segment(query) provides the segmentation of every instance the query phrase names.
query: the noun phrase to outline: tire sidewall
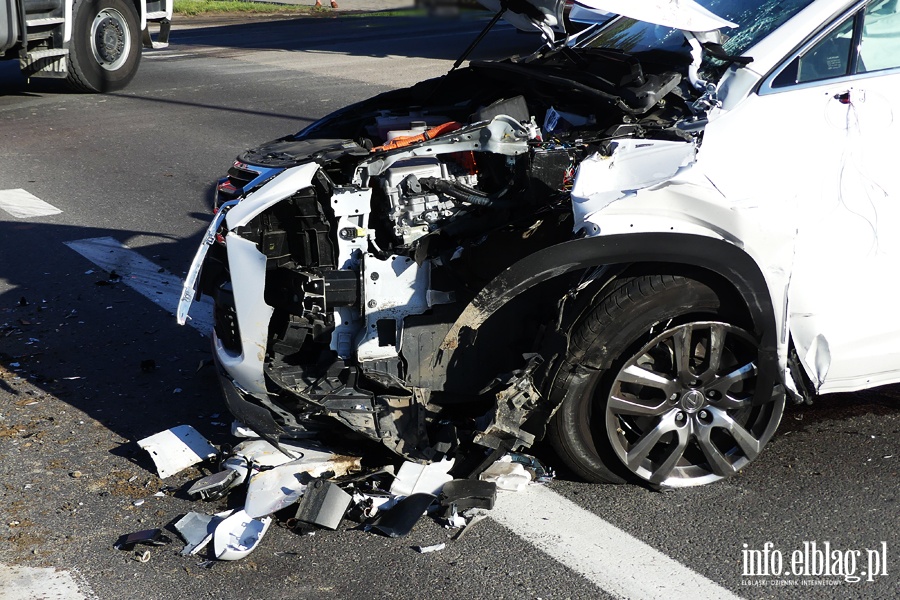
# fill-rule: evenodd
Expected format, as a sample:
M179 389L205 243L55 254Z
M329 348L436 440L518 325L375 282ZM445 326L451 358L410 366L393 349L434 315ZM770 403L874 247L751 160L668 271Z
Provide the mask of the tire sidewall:
M606 433L606 406L613 381L624 363L647 342L652 339L651 328L671 320L673 325L691 321L723 318L720 300L712 289L694 280L677 278L674 285L621 309L610 311L602 303L576 327L588 327L595 340L588 347L579 349L575 357L577 362L596 368L591 376L579 378L570 377L562 403L555 416L551 431L553 444L570 457L569 464L578 475L590 481L611 483L646 482L628 470L613 449ZM610 297L603 302L614 302ZM604 315L597 319L598 311Z
M78 87L87 91L106 92L121 89L132 80L137 71L141 56L141 38L139 26L139 16L133 3L128 0L76 0L73 10L74 15L72 37L69 43L70 81ZM107 70L98 63L91 48L91 27L96 16L104 9L114 9L121 13L126 22L130 39L130 45L127 58L117 70Z

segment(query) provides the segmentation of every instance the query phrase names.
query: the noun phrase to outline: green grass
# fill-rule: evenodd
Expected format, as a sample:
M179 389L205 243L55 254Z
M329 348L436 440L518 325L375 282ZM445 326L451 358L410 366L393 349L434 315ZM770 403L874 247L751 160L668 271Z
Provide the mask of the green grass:
M309 6L303 6L276 4L271 4L260 2L252 2L237 0L174 0L174 13L178 15L189 16L209 14L234 13L281 14L304 14L308 15L333 14L330 8L318 8L313 6L315 0L310 0Z

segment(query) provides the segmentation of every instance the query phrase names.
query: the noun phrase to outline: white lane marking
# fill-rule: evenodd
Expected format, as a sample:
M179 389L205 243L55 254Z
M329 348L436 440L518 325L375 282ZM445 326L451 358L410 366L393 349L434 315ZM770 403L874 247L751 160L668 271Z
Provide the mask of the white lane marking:
M583 576L603 590L617 597L638 600L693 600L700 597L706 600L741 600L738 596L543 486L531 485L521 492L500 492L490 516L513 533ZM67 245L98 266L108 271L115 270L126 284L174 314L181 291L181 280L172 275L157 273L158 267L113 239L106 237L67 242ZM212 329L212 308L210 299L205 298L201 303L195 302L192 308L190 324L207 335Z
M172 58L189 56L193 56L193 54L186 53L166 54L148 54L150 53L142 55L142 60L157 59L165 59Z
M182 280L142 257L139 253L123 245L112 237L101 237L67 242L66 245L99 267L109 272L114 271L121 277L121 282L148 298L174 316L182 291ZM193 303L188 324L207 336L213 329L213 307L211 299L206 297Z
M579 573L611 595L638 600L693 600L700 598L707 600L740 600L738 596L561 496L541 485L531 485L521 492L499 492L495 505L489 516L508 529L560 562Z
M0 208L16 218L29 218L59 214L63 211L40 199L23 189L9 189L7 190L0 190Z
M53 568L36 568L21 566L0 565L0 597L4 600L33 600L39 598L52 598L60 600L87 600L94 595L88 590L89 596L79 591L77 582L68 571L57 571Z

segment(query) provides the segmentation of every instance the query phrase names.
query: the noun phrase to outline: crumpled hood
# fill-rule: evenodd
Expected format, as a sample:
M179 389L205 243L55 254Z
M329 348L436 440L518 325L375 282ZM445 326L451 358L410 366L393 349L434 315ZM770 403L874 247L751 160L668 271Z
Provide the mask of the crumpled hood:
M578 0L575 4L604 13L612 13L662 26L694 32L704 32L716 30L725 27L736 27L736 24L719 17L693 0ZM530 31L542 28L538 24L558 32L564 32L563 15L565 0L509 0L504 18L519 29ZM478 0L482 5L495 12L500 11L501 0ZM609 17L597 13L597 22L601 22Z
M288 136L246 151L239 156L240 162L268 167L290 167L311 159L326 162L348 155L359 156L368 156L370 152L352 140L320 139L310 139L298 140L293 136Z

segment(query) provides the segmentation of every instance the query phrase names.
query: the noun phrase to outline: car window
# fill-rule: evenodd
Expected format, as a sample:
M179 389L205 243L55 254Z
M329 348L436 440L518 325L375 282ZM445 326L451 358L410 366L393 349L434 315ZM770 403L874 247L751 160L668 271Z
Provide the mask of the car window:
M853 33L854 17L850 17L824 38L818 42L800 57L797 72L796 83L802 83L827 79L844 76L850 74L851 45Z
M859 62L857 71L862 73L900 67L900 12L898 12L898 0L881 0L869 3L866 9L863 31L861 37Z
M781 70L771 83L771 88L781 88L793 85L828 80L839 77L900 67L900 0L876 0L867 4L861 20L859 11L847 17L836 27L832 29L821 39L797 56ZM858 52L855 57L854 41L857 37ZM862 31L854 33L854 28L862 24Z

